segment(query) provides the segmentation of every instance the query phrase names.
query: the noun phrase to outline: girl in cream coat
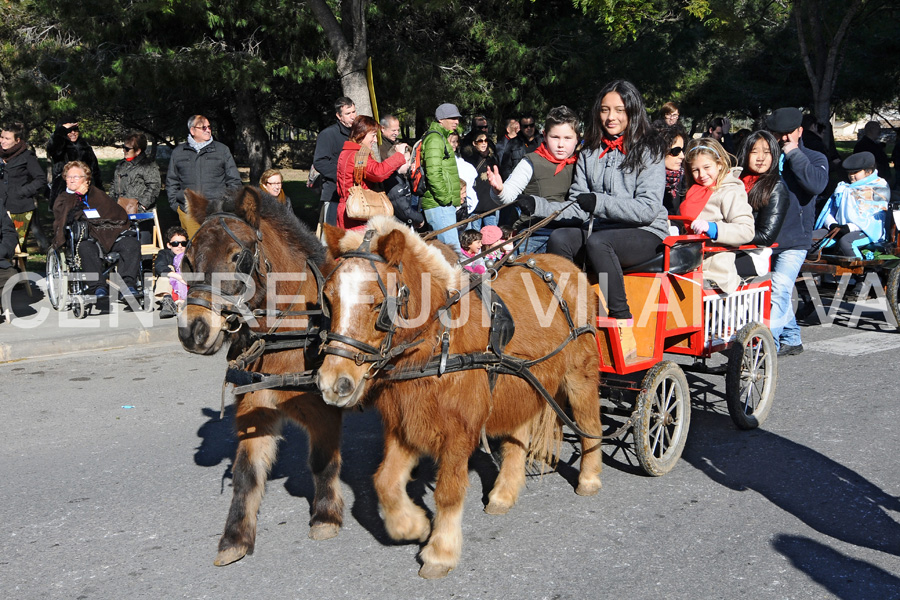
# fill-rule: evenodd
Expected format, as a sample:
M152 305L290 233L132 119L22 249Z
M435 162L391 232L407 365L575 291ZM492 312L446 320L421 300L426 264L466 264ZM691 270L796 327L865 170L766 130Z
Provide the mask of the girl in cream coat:
M741 168L732 168L731 158L716 140L709 138L702 138L690 141L686 149L685 172L687 193L679 208L680 214L691 219L690 228L696 234L707 233L715 245L736 246L749 243L754 238L755 230L753 214L743 182L738 178ZM735 292L740 282L735 265L735 254L731 252L722 252L708 256L703 262L704 279L710 281L726 293Z

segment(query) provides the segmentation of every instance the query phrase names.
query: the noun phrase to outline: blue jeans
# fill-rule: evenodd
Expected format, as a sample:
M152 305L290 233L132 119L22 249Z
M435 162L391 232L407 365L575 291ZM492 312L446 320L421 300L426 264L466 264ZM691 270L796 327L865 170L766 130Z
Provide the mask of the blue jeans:
M451 205L444 207L438 207L424 210L424 216L426 220L432 227L436 231L455 224L456 222L456 207ZM458 232L455 227L451 227L449 230L436 236L438 240L450 246L457 254L461 254L461 249Z
M794 346L801 345L800 329L796 321L792 303L792 295L797 277L807 254L807 250L785 250L773 257L771 305L771 332L779 349L782 344Z
M519 249L519 254L536 253L547 253L547 243L552 232L552 230L543 228L536 231L531 235L528 238Z
M468 224L468 228L475 229L479 231L485 226L492 225L497 226L499 221L499 217L497 212L496 212L481 218L477 219Z

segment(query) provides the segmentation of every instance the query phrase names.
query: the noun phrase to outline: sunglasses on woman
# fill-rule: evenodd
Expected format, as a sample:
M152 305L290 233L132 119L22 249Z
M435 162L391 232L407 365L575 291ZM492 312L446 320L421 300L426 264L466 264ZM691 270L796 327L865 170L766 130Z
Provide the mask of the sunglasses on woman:
M670 148L668 152L669 155L674 157L679 155L683 153L684 148L680 146L676 146L671 148Z

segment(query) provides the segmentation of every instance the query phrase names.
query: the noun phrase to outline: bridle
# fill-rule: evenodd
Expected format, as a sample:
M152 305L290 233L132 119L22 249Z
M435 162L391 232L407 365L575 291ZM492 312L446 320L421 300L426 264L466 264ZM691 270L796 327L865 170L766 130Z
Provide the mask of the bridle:
M235 334L246 324L249 328L248 337L251 342L238 356L229 362L224 382L235 384L234 393L239 394L265 389L315 391L315 370L292 373L270 374L251 371L247 368L267 352L304 348L314 350L322 332L326 330L330 315L322 295L325 279L318 265L308 255L305 262L316 281L316 308L309 310L291 310L299 297L299 293L294 295L287 310L253 309L249 303L247 281L254 280L258 285L265 286L267 275L273 270L262 248L263 235L261 231L236 215L221 212L209 215L199 229L217 220L225 231L240 248L235 261L235 273L243 283L243 288L238 295L227 295L204 282L189 285L186 303L207 309L225 320L224 332ZM255 239L251 246L243 242L227 224L228 220L240 222L254 231ZM286 317L308 317L307 326L300 330L277 331ZM272 318L276 321L266 330L258 331L250 328L247 319ZM197 293L209 295L210 299L196 297Z
M343 357L352 360L359 366L369 363L370 367L365 376L368 380L393 359L412 347L420 344L423 340L393 346L393 340L398 327L398 317L408 318L408 303L410 290L404 283L398 282L396 295L389 294L383 279L375 264L379 263L391 266L401 274L403 270L402 263L390 265L384 257L370 251L370 244L375 231L370 229L366 231L362 243L356 250L345 253L339 259L338 265L326 279L326 283L351 259L361 259L368 262L375 274L376 280L384 299L379 308L375 323L375 330L387 333L379 348L353 338L330 331L323 331L320 335L322 341L321 352ZM337 342L356 349L357 352L334 346L331 342Z
M247 295L249 288L247 282L254 279L258 274L264 284L267 273L271 270L271 266L265 257L262 248L262 232L236 215L221 212L209 215L201 225L201 229L217 219L224 231L239 246L240 250L235 261L235 276L243 284L241 292L236 295L227 295L211 285L204 282L190 284L185 304L200 306L225 319L225 332L234 333L243 325L246 316L267 316L263 314L259 315L249 305ZM237 221L251 228L255 234L252 250L236 235L228 225L226 220ZM197 293L209 293L210 300L197 297ZM192 246L193 238L188 244L185 253ZM265 265L265 270L260 269L260 265Z

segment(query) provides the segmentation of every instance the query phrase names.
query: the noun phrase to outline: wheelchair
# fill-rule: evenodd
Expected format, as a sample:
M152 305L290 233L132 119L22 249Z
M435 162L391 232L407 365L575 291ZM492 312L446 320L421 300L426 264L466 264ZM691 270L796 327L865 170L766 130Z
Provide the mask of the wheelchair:
M52 307L59 312L65 312L71 309L76 319L84 319L90 312L92 307L98 304L98 296L88 292L91 286L97 283L97 279L88 279L81 269L77 250L80 244L93 244L97 246L103 271L98 274L101 282L107 281L109 274L115 271L122 257L118 251L105 252L96 240L87 235L87 221L77 221L65 227L65 243L62 249L52 248L48 251L46 265L47 293ZM144 311L151 312L154 306L152 292L145 292L144 271L142 256L139 262L138 276L134 286L136 292L130 305L132 309L139 307ZM116 242L124 236L132 236L140 239L139 221L130 218L130 227L117 237Z

